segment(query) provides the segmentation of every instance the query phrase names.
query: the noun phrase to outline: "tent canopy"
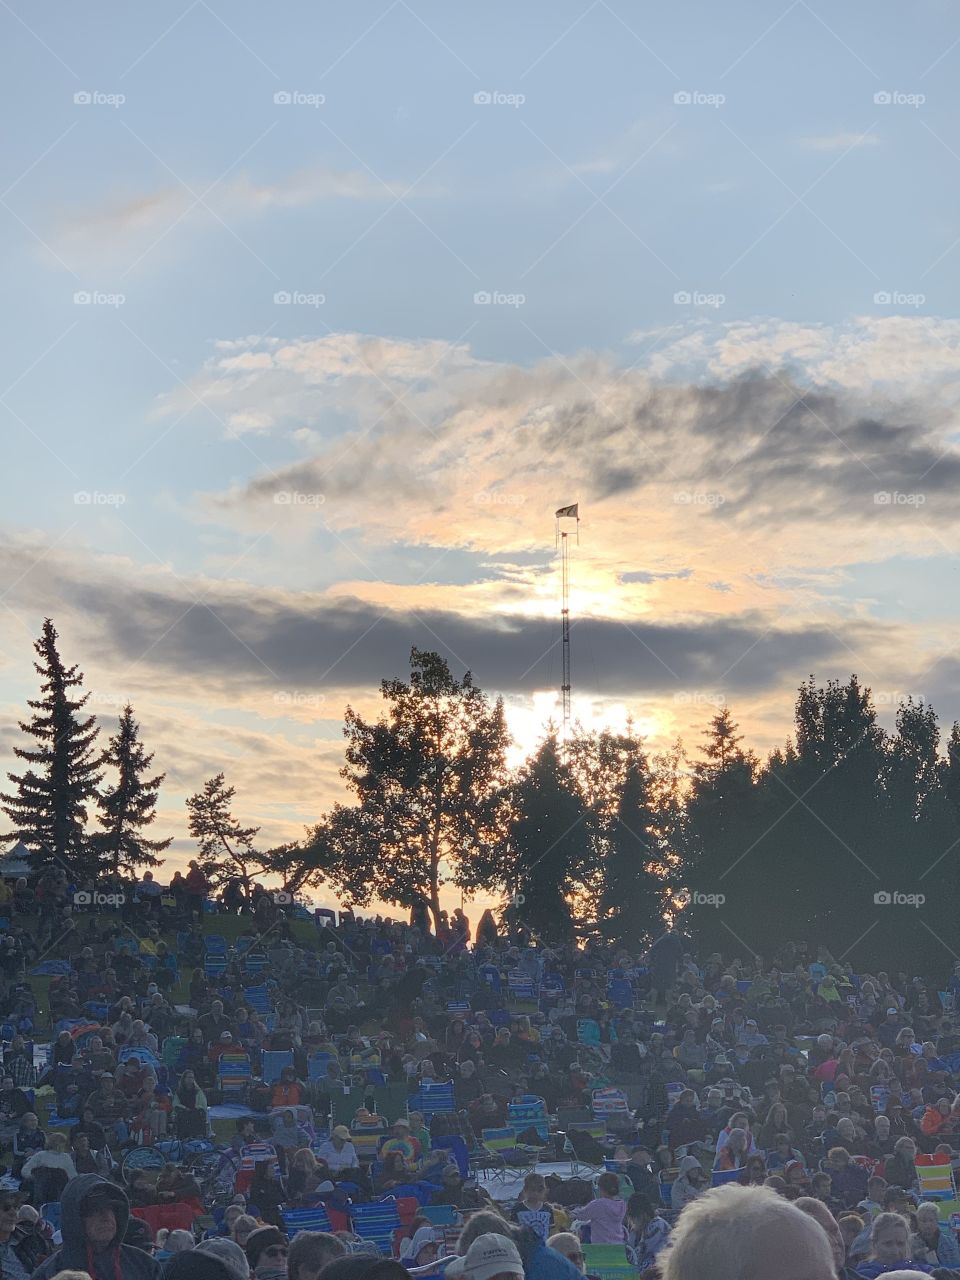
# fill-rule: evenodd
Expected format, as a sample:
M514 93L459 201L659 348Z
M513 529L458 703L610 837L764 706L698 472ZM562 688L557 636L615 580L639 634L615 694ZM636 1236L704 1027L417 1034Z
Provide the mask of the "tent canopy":
M15 879L28 876L34 871L31 861L31 852L22 841L18 841L7 853L0 855L0 879Z

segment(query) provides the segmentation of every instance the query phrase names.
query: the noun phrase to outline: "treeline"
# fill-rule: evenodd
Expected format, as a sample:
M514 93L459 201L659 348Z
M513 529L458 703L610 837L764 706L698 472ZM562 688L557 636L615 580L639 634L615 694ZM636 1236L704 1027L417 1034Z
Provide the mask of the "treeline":
M190 834L198 841L202 866L217 879L274 872L294 891L317 887L361 908L376 897L439 923L442 885L503 895L505 917L545 940L596 935L637 949L672 920L695 935L700 949L772 955L788 940L804 941L864 967L940 974L958 959L957 876L960 842L960 726L954 724L944 752L934 709L910 698L899 706L894 733L882 730L869 692L857 679L818 686L812 677L797 691L793 736L764 760L745 747L729 709L719 709L689 757L682 744L652 755L634 732L575 732L564 745L550 732L518 770L507 767L509 738L502 700L491 700L467 673L459 680L439 654L412 650L409 679L382 681L383 713L369 722L347 706L344 726L346 799L307 830L302 840L273 849L257 849L258 828L242 826L230 811L234 793L219 773L187 801ZM49 620L37 645L43 694L21 727L34 743L16 752L29 766L1 801L19 839L91 875L103 867L125 871L156 864L169 842L147 839L163 775L153 777L130 706L105 750L96 751L97 725L83 713L82 675L62 664ZM99 830L87 833L88 810L96 813Z

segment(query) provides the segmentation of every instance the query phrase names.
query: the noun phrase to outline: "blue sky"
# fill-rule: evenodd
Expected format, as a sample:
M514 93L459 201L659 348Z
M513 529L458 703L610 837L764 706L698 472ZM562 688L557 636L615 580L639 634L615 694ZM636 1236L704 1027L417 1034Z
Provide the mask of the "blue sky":
M289 836L335 796L339 717L347 698L375 711L375 674L402 670L407 643L431 641L510 701L525 744L550 709L554 506L579 497L584 513L579 582L581 714L601 724L632 712L657 743L696 734L712 699L726 695L760 746L786 736L793 688L812 668L825 678L858 669L879 690L922 689L949 719L960 713L950 653L957 537L953 512L960 152L955 142L960 26L950 4L625 4L276 3L32 6L13 0L1 16L10 65L0 92L19 125L4 151L2 204L8 304L1 317L5 461L0 687L4 752L31 682L30 639L51 612L106 710L129 692L171 775L169 819L182 825L182 795L226 763L272 836Z

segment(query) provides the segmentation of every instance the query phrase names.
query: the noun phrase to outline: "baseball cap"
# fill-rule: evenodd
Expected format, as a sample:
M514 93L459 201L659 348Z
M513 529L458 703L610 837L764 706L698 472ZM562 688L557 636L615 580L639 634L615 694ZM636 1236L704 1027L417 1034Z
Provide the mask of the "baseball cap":
M487 1233L476 1238L470 1246L465 1257L455 1259L446 1269L445 1276L462 1277L466 1280L490 1280L495 1274L508 1273L521 1277L524 1273L521 1258L515 1244L505 1236L494 1233Z
M351 1138L351 1134L349 1128L344 1125L336 1125L331 1132L331 1137L335 1137L348 1142Z

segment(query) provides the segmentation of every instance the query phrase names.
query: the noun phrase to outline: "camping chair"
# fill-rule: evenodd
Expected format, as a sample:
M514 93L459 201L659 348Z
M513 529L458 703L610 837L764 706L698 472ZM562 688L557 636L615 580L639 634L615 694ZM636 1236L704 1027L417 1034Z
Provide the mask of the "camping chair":
M289 1239L293 1238L298 1231L305 1230L331 1233L333 1229L326 1208L321 1205L309 1208L289 1208L281 1205L280 1212L284 1229Z
M616 1087L607 1087L594 1090L591 1098L594 1120L605 1122L611 1128L621 1129L633 1127L633 1121L624 1090Z
M518 1137L531 1127L536 1130L538 1136L546 1141L549 1137L549 1122L546 1104L543 1098L535 1095L525 1095L517 1101L509 1103L507 1109L508 1124L513 1128Z
M952 1165L952 1157L946 1153L942 1155L918 1155L915 1164L921 1198L927 1200L946 1200L955 1199L957 1194Z
M294 1065L294 1055L292 1051L265 1051L261 1054L261 1075L265 1083L271 1084L279 1081L283 1070Z
M737 1181L743 1172L743 1168L739 1169L723 1170L713 1170L711 1177L711 1186L714 1187Z
M351 1220L354 1232L365 1242L374 1243L382 1255L391 1256L394 1231L402 1225L395 1200L391 1199L367 1204L352 1204L350 1210Z
M517 1145L515 1133L510 1125L502 1128L483 1129L481 1133L482 1144L491 1155L498 1158L502 1163L499 1170L494 1164L492 1171L498 1174L502 1169L504 1176L508 1173L518 1174L535 1167L539 1156L539 1150Z
M571 1169L573 1176L580 1177L585 1170L592 1176L605 1171L606 1154L598 1138L606 1135L606 1126L598 1124L590 1127L582 1126L571 1127L566 1130L566 1139L563 1151L571 1156Z
M409 1096L407 1106L407 1113L418 1111L422 1113L428 1125L436 1114L455 1114L456 1110L454 1088L452 1082L431 1084L427 1083L421 1084L418 1090Z
M597 1277L601 1280L636 1280L637 1270L629 1261L624 1245L586 1244L582 1246L584 1257L584 1268L588 1275Z
M245 1053L227 1052L220 1055L217 1071L218 1084L224 1095L225 1100L228 1092L243 1101L252 1079L252 1068L250 1056Z
M577 1020L577 1039L579 1043L590 1046L599 1047L601 1043L601 1030L599 1024L594 1019L582 1018Z
M443 1135L431 1139L431 1145L433 1149L448 1150L456 1162L458 1168L462 1178L466 1180L469 1176L469 1152L464 1138L457 1135Z

